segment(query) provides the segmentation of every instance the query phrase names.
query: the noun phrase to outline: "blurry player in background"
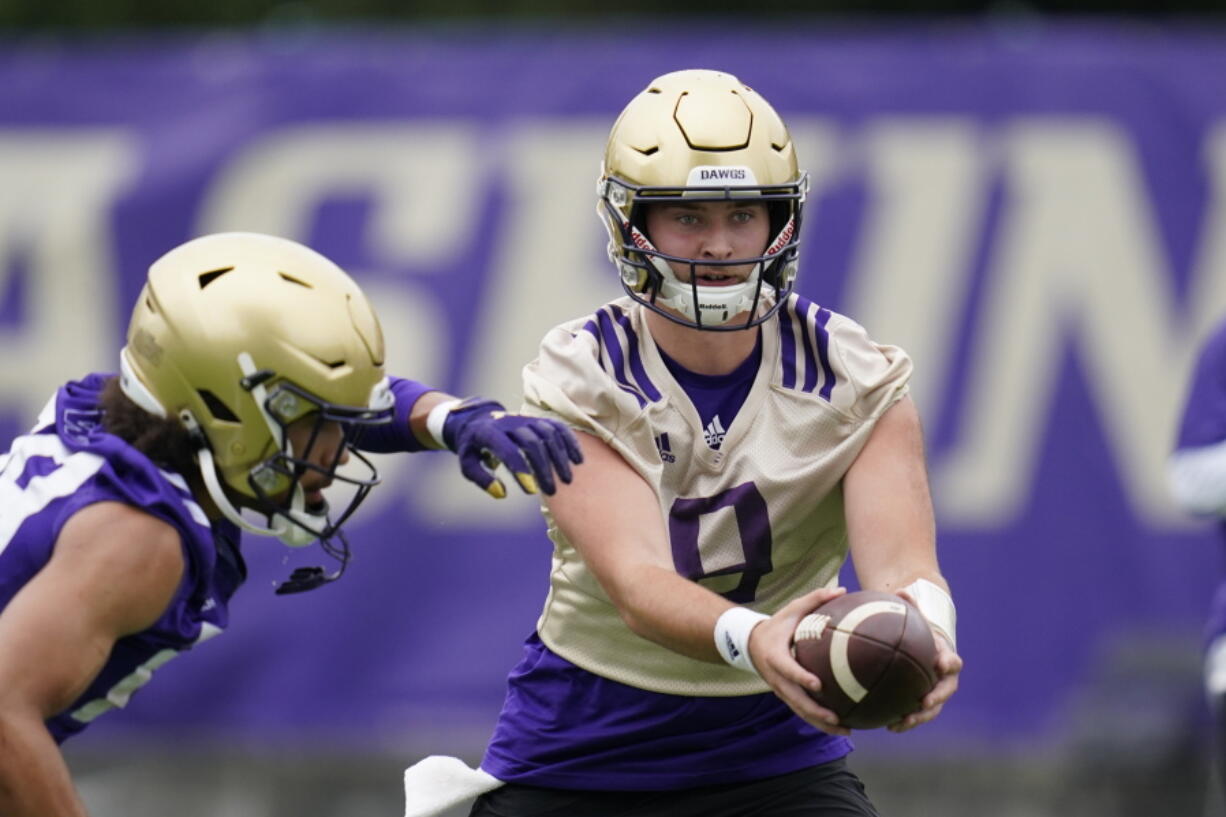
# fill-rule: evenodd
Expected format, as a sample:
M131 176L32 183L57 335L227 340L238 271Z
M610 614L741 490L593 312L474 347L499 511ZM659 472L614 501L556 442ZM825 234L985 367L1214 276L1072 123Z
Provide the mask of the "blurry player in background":
M586 465L544 505L554 550L550 594L520 663L512 670L503 711L482 763L467 779L470 792L481 791L472 815L661 815L875 815L858 778L845 766L850 731L806 693L820 684L792 658L790 640L800 618L839 593L838 574L850 550L861 587L909 595L938 632L938 684L916 712L890 727L900 732L932 719L955 690L961 662L954 649L954 608L938 566L919 419L907 392L912 363L900 349L873 343L860 326L793 293L800 220L807 187L785 125L762 97L729 74L691 69L661 76L631 102L612 128L599 185L599 204L626 296L551 331L525 372L526 412L566 422L578 431ZM408 814L429 814L423 792L461 775L430 758L407 772Z
M1190 513L1218 520L1222 532L1226 535L1226 320L1216 328L1202 347L1190 386L1174 452L1168 461L1168 479L1172 494L1180 507ZM1216 724L1215 734L1216 770L1219 786L1226 785L1226 582L1222 582L1215 594L1206 631L1207 647L1204 668L1204 679L1207 696Z
M525 490L551 492L581 458L570 431L555 422L504 414L497 403L473 400L462 403L412 380L385 377L382 330L367 298L349 276L320 254L291 241L259 234L233 233L202 237L175 248L154 264L132 315L118 375L93 374L58 389L30 432L17 438L0 460L0 808L3 817L59 817L85 814L57 745L127 699L166 661L226 628L228 601L247 575L239 545L240 529L278 538L292 547L319 542L340 564L330 576L320 568L299 569L277 592L305 591L339 577L350 554L341 526L378 480L374 465L357 450L410 451L447 447L459 454L464 474L496 496L506 493L490 467L495 458L507 464ZM349 496L343 507L330 508L323 492L332 482L347 484Z

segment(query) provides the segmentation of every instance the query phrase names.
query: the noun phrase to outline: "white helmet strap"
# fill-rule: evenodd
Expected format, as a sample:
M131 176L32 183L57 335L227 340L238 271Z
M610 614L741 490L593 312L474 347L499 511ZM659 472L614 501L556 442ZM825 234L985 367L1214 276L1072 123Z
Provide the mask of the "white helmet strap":
M125 396L142 409L155 416L163 419L167 417L167 411L163 405L136 375L135 370L130 360L130 353L126 345L120 352L120 387Z

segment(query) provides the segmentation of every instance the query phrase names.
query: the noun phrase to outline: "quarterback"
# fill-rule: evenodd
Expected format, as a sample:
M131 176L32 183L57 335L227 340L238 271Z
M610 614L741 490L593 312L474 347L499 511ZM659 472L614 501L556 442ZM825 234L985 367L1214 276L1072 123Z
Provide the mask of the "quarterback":
M907 392L912 361L900 349L875 343L858 324L793 292L806 185L787 128L764 98L728 73L688 69L659 77L631 101L612 127L598 184L598 205L625 296L550 331L524 372L526 413L566 423L578 432L586 465L543 504L553 555L548 597L519 663L510 673L504 707L481 764L467 779L433 759L408 771L407 793L452 773L478 793L472 816L619 815L720 817L876 814L859 780L846 766L849 730L807 694L821 683L792 659L790 639L800 618L839 593L839 572L850 552L862 588L907 594L938 631L937 685L918 710L890 727L901 732L934 718L957 687L954 608L938 566L919 420Z
M506 493L490 464L505 462L526 492L553 491L555 474L564 483L581 456L568 429L556 422L505 414L494 401L458 401L415 381L385 376L382 331L372 306L353 280L330 260L299 244L267 235L228 232L199 238L173 249L152 265L132 315L117 374L92 374L60 387L31 429L0 456L0 813L7 817L78 817L86 813L56 746L113 708L123 707L159 666L227 628L229 600L247 575L238 540L242 529L298 547L319 541L338 569L299 568L277 592L302 592L339 578L350 555L341 526L379 480L373 464L358 450L413 451L446 447L458 453L464 474L497 497ZM347 501L332 509L324 492L333 483L347 488Z

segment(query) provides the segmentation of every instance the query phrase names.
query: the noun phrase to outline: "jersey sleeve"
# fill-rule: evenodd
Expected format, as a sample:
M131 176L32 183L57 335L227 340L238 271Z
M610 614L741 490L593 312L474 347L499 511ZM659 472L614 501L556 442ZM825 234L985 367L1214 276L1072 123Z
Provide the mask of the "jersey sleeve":
M827 326L830 337L830 363L834 371L835 382L844 388L835 387L831 393L831 402L837 408L861 421L877 418L908 392L913 367L910 357L899 347L879 344L873 341L862 326L845 316L834 313Z
M619 435L641 412L642 406L633 393L621 389L603 367L599 341L589 332L567 325L553 329L544 339L537 358L524 367L523 377L525 400L524 413L558 420L577 430L589 433L608 443L613 443Z
M414 435L409 424L409 419L413 406L423 395L436 389L418 381L393 376L389 378L390 389L394 397L394 414L391 422L365 429L356 443L361 450L376 453L416 452L428 449Z

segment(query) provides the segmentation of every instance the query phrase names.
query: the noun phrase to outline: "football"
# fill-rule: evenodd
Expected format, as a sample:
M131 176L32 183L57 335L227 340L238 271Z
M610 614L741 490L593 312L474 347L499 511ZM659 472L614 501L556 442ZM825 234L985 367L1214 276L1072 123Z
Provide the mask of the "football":
M936 684L934 636L923 614L896 594L874 591L857 591L833 599L800 620L795 632L793 651L797 661L820 679L823 689L810 695L821 705L837 713L843 726L856 729L871 729L888 725L921 708L921 700Z

